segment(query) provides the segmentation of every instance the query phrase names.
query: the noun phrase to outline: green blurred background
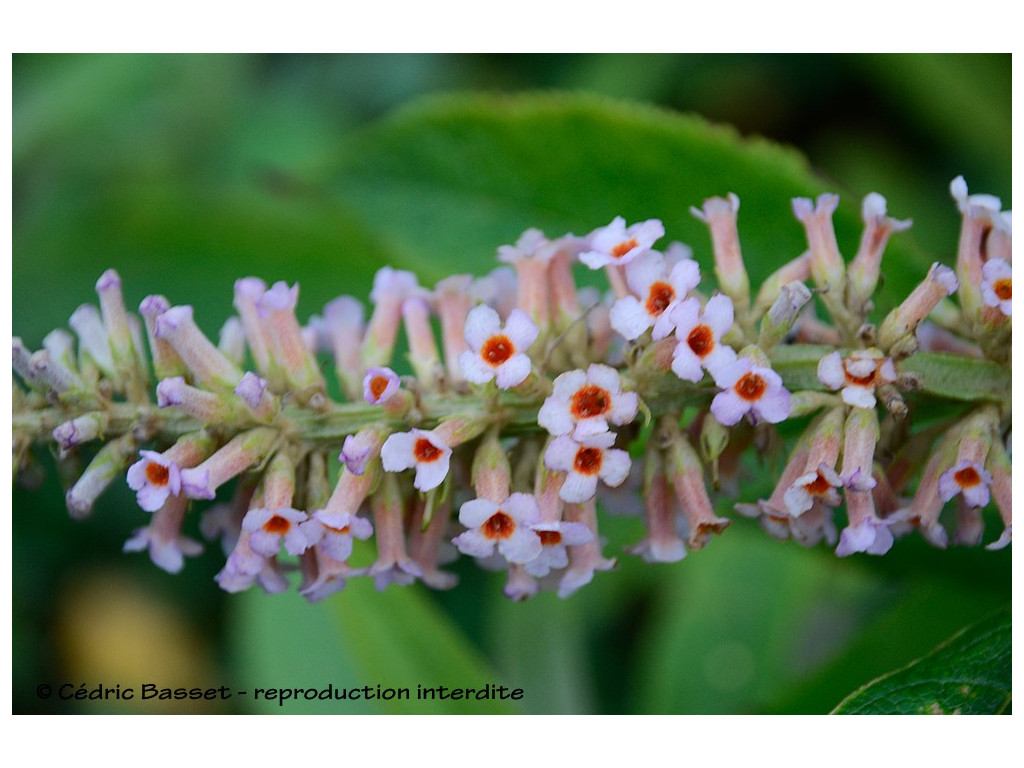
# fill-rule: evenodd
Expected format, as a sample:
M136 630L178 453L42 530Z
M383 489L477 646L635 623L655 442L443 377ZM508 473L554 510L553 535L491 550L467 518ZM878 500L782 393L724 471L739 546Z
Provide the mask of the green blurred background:
M95 300L93 284L107 266L119 269L130 306L152 292L195 306L199 323L213 335L229 313L233 279L248 274L300 282L302 319L342 292L366 297L375 270L386 262L418 271L428 285L448 271L486 271L496 249L530 225L585 233L620 212L630 219L663 215L670 232L706 256L706 235L682 214L705 194L741 193L740 227L758 220L758 198L726 172L686 186L687 168L642 147L624 150L660 165L622 170L601 148L628 147L636 134L580 135L579 144L593 142L594 188L538 183L544 167L487 169L486 152L459 154L488 130L465 118L438 138L429 119L388 117L426 94L569 92L612 96L620 113L648 114L638 101L705 118L800 150L818 181L778 181L791 194L833 189L844 196L847 254L855 247L857 201L870 190L884 193L893 216L916 220L893 267L909 267L897 287L915 281L931 260L953 260L959 222L947 183L962 173L972 189L1010 199L1010 55L683 55L553 54L549 55L15 55L13 62L13 330L33 349L81 303ZM567 602L546 594L526 604L509 604L501 595L501 578L459 562L462 584L449 594L394 587L379 596L362 583L317 606L294 596L222 595L212 580L224 560L213 548L175 577L154 568L144 555L121 555L121 543L146 520L124 486L107 492L90 521L70 522L49 456L39 455L49 480L37 489L15 488L13 502L14 712L179 711L263 711L235 700L208 708L75 704L37 697L39 683L270 686L503 681L526 689L519 711L543 713L775 713L828 711L854 688L923 654L958 629L1010 600L1010 552L934 551L910 537L883 558L838 559L830 552L776 542L742 519L709 547L674 565L649 566L629 556ZM667 184L680 177L679 219L647 206L645 175ZM642 536L637 518L605 516L609 555ZM602 175L633 173L619 209L607 209L600 197ZM387 712L394 709L360 704L288 707L285 711ZM512 157L532 157L529 134L496 138ZM485 108L494 120L517 115L517 102L494 99ZM786 258L799 253L800 232L795 223L779 238ZM403 711L491 711L482 706L421 707ZM770 490L770 475L753 478L748 495ZM788 196L767 201L788 217ZM752 273L771 269L755 257Z

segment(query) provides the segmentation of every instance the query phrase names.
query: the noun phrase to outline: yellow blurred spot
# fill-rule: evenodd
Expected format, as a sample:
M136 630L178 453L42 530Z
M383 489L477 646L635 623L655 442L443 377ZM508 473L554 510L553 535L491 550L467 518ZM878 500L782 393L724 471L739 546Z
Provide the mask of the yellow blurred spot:
M76 708L85 713L137 712L154 714L223 712L230 709L230 702L181 700L142 699L142 684L151 683L162 689L218 687L228 681L216 679L208 650L197 632L173 606L120 571L109 570L88 574L63 590L57 609L56 633L64 677L54 688L68 682L76 691L83 682L88 690L121 688L122 697L112 693L102 699L76 700ZM133 698L125 699L122 692L133 689Z

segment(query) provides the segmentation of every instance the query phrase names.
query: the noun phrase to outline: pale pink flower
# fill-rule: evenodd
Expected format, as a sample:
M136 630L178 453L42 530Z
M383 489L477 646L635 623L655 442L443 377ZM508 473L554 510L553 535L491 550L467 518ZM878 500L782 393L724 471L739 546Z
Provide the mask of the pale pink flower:
M652 219L627 227L623 217L615 217L609 225L596 229L587 236L589 249L580 254L580 260L592 269L598 269L607 265L615 265L624 266L642 254L650 250L654 243L666 233L660 220Z
M546 576L553 570L559 570L568 566L567 546L578 546L592 541L595 535L583 522L541 522L531 526L531 530L537 534L542 545L541 554L525 564L524 569L529 575L540 578Z
M127 481L130 488L136 491L139 505L145 511L155 512L161 508L169 497L181 494L181 468L173 461L154 451L142 450L140 453L141 459L130 467L127 472Z
M473 499L463 504L459 513L459 522L468 529L453 539L453 543L462 553L475 557L490 557L496 549L508 562L521 564L530 562L542 553L542 538L530 528L539 522L540 513L533 495L515 492L500 504L487 499Z
M373 527L369 520L348 512L330 512L324 508L314 512L312 516L298 525L309 546L317 546L321 552L336 561L344 562L350 557L353 547L353 539L367 540L373 533Z
M857 524L848 526L841 531L839 543L835 551L837 556L844 557L859 551L874 555L881 555L887 553L891 548L894 542L894 536L890 529L890 523L886 520L868 517Z
M289 508L270 509L266 508L253 508L248 511L242 521L242 529L249 532L249 545L253 551L265 557L271 557L277 554L283 542L288 554L299 555L310 545L299 525L308 519L305 512Z
M982 270L983 280L981 287L983 301L987 306L996 307L1006 316L1011 316L1012 310L1012 268L1010 263L1002 259L991 259L984 263Z
M784 502L790 515L795 517L812 508L816 500L833 507L838 506L841 502L837 489L843 485L842 480L833 468L822 462L817 469L798 477L784 494Z
M528 376L532 367L532 362L526 351L538 336L538 328L523 311L515 309L510 313L503 328L498 313L488 305L479 305L469 312L465 326L465 339L470 348L459 355L459 363L463 375L470 383L483 384L494 378L499 389L508 389L522 383Z
M973 507L986 507L990 500L990 487L993 481L992 475L980 464L974 461L962 460L942 474L938 481L938 490L940 498L944 501L948 501L961 492L965 501Z
M610 432L604 432L582 437L580 443L565 435L553 439L544 453L544 464L549 469L567 472L567 477L559 492L560 498L571 503L582 503L593 497L596 492L598 479L613 487L622 484L628 475L631 464L628 452L611 448L616 437Z
M184 556L195 557L203 551L203 545L181 534L181 528L188 501L183 497L170 497L154 514L149 525L135 530L132 537L123 545L123 551L128 552L147 550L153 563L169 573L179 573L184 565Z
M841 389L841 397L846 404L863 408L871 408L876 405L875 390L878 386L894 382L897 377L895 367L891 359L874 350L858 350L843 358L837 350L823 357L819 363L817 373L819 381L827 387L834 390Z
M716 385L723 389L712 401L711 410L717 420L725 426L735 425L747 414L755 423L762 421L777 423L788 417L790 408L790 394L782 385L781 377L769 368L755 365L749 357L744 357L717 370L714 375Z
M616 558L603 558L602 547L598 532L595 500L581 504L568 504L564 513L568 522L584 524L592 533L593 537L583 544L571 547L568 552L569 565L559 580L557 593L560 598L565 599L593 580L595 571L606 571L615 567L617 563Z
M656 341L672 333L671 311L700 283L699 265L691 259L680 259L670 266L661 254L650 250L629 263L626 268L626 280L633 294L619 299L612 308L610 317L613 328L628 340L634 340L653 326L652 336Z
M385 471L398 472L412 468L416 469L414 485L418 490L427 491L441 484L448 472L452 449L432 431L413 429L408 432L391 434L387 439L381 449L381 457Z
M619 374L614 368L600 364L591 364L587 371L574 370L558 375L553 384L553 393L545 401L538 412L538 423L554 436L571 434L577 439L607 431L609 422L618 425L629 423L635 418L639 405L638 397L635 392L622 392Z
M365 401L372 405L384 404L395 395L400 388L400 381L398 376L392 369L384 367L372 367L366 373L363 380L363 396Z
M693 382L699 382L703 376L701 369L705 369L714 376L714 372L724 366L735 362L736 354L732 348L720 342L721 336L728 332L734 321L733 301L723 293L710 298L702 311L698 299L692 298L678 304L671 312L671 322L675 329L676 338L680 340L673 353L672 370L681 379Z

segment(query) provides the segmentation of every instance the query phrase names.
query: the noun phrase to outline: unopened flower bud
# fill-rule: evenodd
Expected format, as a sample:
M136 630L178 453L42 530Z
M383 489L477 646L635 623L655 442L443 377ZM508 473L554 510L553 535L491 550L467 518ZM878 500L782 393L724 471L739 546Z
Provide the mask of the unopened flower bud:
M192 378L197 384L229 392L237 386L242 377L242 371L229 360L212 344L195 323L191 306L177 306L169 309L155 319L155 333L157 337L165 339L171 344L188 367Z
M70 317L69 324L79 338L80 354L86 355L102 372L106 376L116 382L117 378L109 338L98 309L91 305L81 305Z
M280 365L287 383L307 399L315 392L324 392L325 384L315 357L303 340L302 330L295 313L299 289L297 284L289 287L284 281L278 281L256 300L257 311L271 345L271 353L275 362Z
M481 442L474 456L471 473L476 496L499 504L510 496L511 468L505 449L500 444L497 431L493 429Z
M879 348L893 352L894 345L913 335L917 327L943 298L952 294L957 289L957 279L952 270L936 262L932 266L925 280L915 288L907 299L889 313L881 325L878 335Z
M240 319L235 316L227 318L219 333L217 347L231 362L240 367L245 366L246 346L246 339L244 327Z
M186 384L183 376L162 380L158 385L156 390L158 406L162 408L173 407L197 419L204 424L217 424L236 420L246 412L240 401L230 395L215 393Z
M102 436L109 423L109 415L104 412L92 412L63 423L52 431L52 435L60 447L62 454L75 446L95 439Z
M800 315L803 308L811 299L811 291L801 282L792 282L782 286L778 296L763 319L761 325L758 346L767 351L783 340L792 329Z
M267 457L280 437L280 433L275 429L260 427L241 433L196 467L182 470L181 475L182 488L187 496L196 499L211 499L215 497L217 488L250 468L259 464Z
M95 286L99 298L104 327L106 328L113 361L118 377L130 399L134 402L144 402L147 396L146 392L147 384L145 374L139 367L134 345L133 336L122 293L120 277L115 270L110 269L103 273Z
M749 279L741 251L737 227L737 217L740 204L739 198L731 192L727 198L715 197L705 200L702 209L691 207L690 212L708 226L712 242L716 276L722 291L731 298L735 307L738 322L744 328L750 311L750 288Z
M862 205L862 215L865 225L858 252L847 269L849 300L854 311L861 315L866 314L869 307L869 301L878 283L882 256L889 237L892 233L907 230L913 223L909 220L896 220L886 215L886 201L884 197L872 191L865 198Z
M391 359L402 315L402 306L405 300L419 286L414 273L395 270L389 267L384 267L376 273L370 298L374 303L374 309L366 328L360 351L363 369L386 365Z
M67 492L65 497L68 510L72 518L81 519L90 515L95 502L111 483L125 472L128 464L135 454L136 444L132 433L127 433L105 445L95 456L79 479Z
M153 366L157 379L162 379L185 375L188 370L184 362L167 339L161 338L156 335L156 318L172 307L165 297L158 295L152 295L146 297L139 306L139 311L143 316L152 357Z
M803 283L810 278L810 253L806 250L803 254L784 265L766 278L758 292L751 315L754 320L760 319L776 301L784 286L794 283Z
M334 359L335 369L344 394L351 400L356 400L361 390L364 368L362 363L360 350L365 329L363 304L355 298L348 296L342 296L331 301L324 308L324 325Z

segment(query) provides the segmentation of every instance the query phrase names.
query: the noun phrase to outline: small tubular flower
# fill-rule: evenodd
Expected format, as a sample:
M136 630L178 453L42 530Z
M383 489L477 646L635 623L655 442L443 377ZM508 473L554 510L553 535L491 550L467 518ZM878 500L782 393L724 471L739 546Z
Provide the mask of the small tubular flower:
M173 461L154 451L144 450L139 452L142 458L128 469L127 480L129 487L136 491L139 506L146 511L155 511L161 508L170 496L178 496L181 491L180 467Z
M526 351L538 337L538 328L522 310L513 309L503 327L497 312L489 306L479 305L469 312L465 327L465 339L470 348L460 354L459 361L463 376L470 382L482 384L494 379L499 389L508 389L522 383L530 374L532 363Z
M593 540L595 534L582 522L563 522L544 522L535 524L529 527L539 537L542 547L541 554L524 564L524 570L532 576L539 578L546 576L553 570L560 570L566 567L569 561L566 547L583 545Z
M575 370L558 375L553 384L553 393L545 400L538 413L538 423L555 436L571 434L577 439L607 431L609 423L621 425L631 422L636 416L639 405L638 395L633 392L622 392L620 376L614 368L600 364L591 364L587 371Z
M547 278L548 266L558 247L550 242L541 230L532 228L525 231L513 246L507 245L498 248L498 260L513 265L516 275L516 306L522 311L540 328L547 329L550 322L550 293Z
M982 298L985 305L998 308L1003 315L1012 316L1012 267L1010 263L1002 259L991 259L985 262L982 269L983 279L981 286Z
M584 524L593 535L588 542L568 548L569 564L558 583L557 593L560 598L565 599L593 580L595 571L607 571L616 567L617 563L616 558L605 558L602 553L602 547L598 532L598 525L595 502L592 500L582 504L568 504L565 513L568 522Z
M203 333L194 321L192 306L173 306L155 319L154 335L169 342L187 366L194 381L199 385L214 387L223 391L231 391L237 386L243 375L242 371L223 354Z
M582 437L580 443L566 435L560 436L551 441L544 455L544 464L550 469L567 472L567 477L559 492L562 499L571 503L582 503L592 498L596 492L598 479L613 487L621 484L629 474L631 463L628 453L622 450L611 448L616 438L609 431Z
M627 227L624 218L620 216L614 218L609 225L596 229L587 236L588 249L580 253L579 260L592 269L597 269L609 265L624 266L642 254L650 250L654 243L666 234L661 220L651 219Z
M896 381L897 375L891 358L883 357L878 350L858 350L843 358L838 351L826 355L819 363L817 372L819 381L828 388L841 391L842 400L849 405L864 408L872 408L876 405L875 388Z
M725 426L736 425L746 414L755 423L762 421L777 423L788 418L790 407L790 394L782 385L781 377L769 368L757 365L748 357L743 357L718 369L714 376L716 385L723 389L712 401L711 410L717 420Z
M973 507L986 507L991 498L990 489L993 479L991 474L978 462L967 460L962 460L940 475L938 482L938 490L940 498L944 501L948 501L961 493L966 503Z
M184 496L169 497L162 506L155 512L148 526L136 529L123 546L123 551L128 552L147 550L153 563L169 573L178 573L184 568L184 558L198 556L203 550L202 544L182 535L181 528L188 501Z
M734 193L729 193L727 197L713 197L705 200L702 208L691 207L689 212L708 226L712 242L716 277L723 292L736 302L741 317L748 313L750 301L750 285L741 250L738 233L737 222L740 200Z
M286 508L255 508L248 511L242 522L242 528L249 532L249 544L253 551L265 557L272 557L278 553L282 543L289 554L300 555L310 544L299 525L308 519L304 511Z
M360 356L363 367L384 366L391 359L402 316L402 307L406 298L414 293L419 286L415 275L411 272L395 270L390 267L383 267L376 273L370 297L374 304L374 308L366 327L360 350Z
M352 552L354 538L366 541L373 533L373 527L369 520L348 512L331 512L325 509L315 510L310 518L300 523L299 528L309 546L316 546L325 554L337 561L347 561Z
M894 536L890 528L890 521L879 518L876 514L871 492L847 490L846 496L849 525L841 531L839 543L835 551L837 556L844 557L857 552L862 552L873 555L884 555L890 550L894 542Z
M642 556L645 561L665 563L681 561L687 554L685 544L679 533L679 519L670 483L664 469L664 462L660 451L649 449L644 461L644 473L643 506L647 535L643 540L629 550L633 554Z
M388 367L372 367L366 373L363 379L363 397L366 402L372 405L386 404L399 390L401 385L398 375Z
M143 510L153 512L161 508L170 496L180 496L182 488L181 471L197 465L213 452L215 445L214 440L203 432L183 437L173 446L163 453L146 450L140 450L141 459L128 468L127 479L129 487L136 492L139 505Z
M710 298L702 311L697 299L692 298L680 303L671 311L671 323L675 328L676 338L680 340L674 350L671 367L673 371L680 379L698 383L703 377L702 367L711 374L736 361L736 354L732 348L721 343L720 339L733 325L734 313L732 300L723 293Z
M468 529L453 539L452 543L463 553L475 557L490 557L496 550L510 563L525 564L540 556L542 551L541 535L532 530L532 526L539 524L540 513L533 495L522 493L513 493L501 504L487 499L473 499L463 504L459 513L459 522Z
M651 251L636 258L626 268L626 280L633 294L619 299L612 308L610 317L613 328L628 340L635 340L645 331L653 326L652 338L658 340L669 335L674 327L671 318L672 311L700 282L699 265L691 259L682 259L669 266L661 254Z
M384 468L387 472L400 472L412 468L416 469L414 485L418 490L427 491L441 484L448 472L452 449L433 431L414 429L408 432L391 434L384 443L380 453Z

